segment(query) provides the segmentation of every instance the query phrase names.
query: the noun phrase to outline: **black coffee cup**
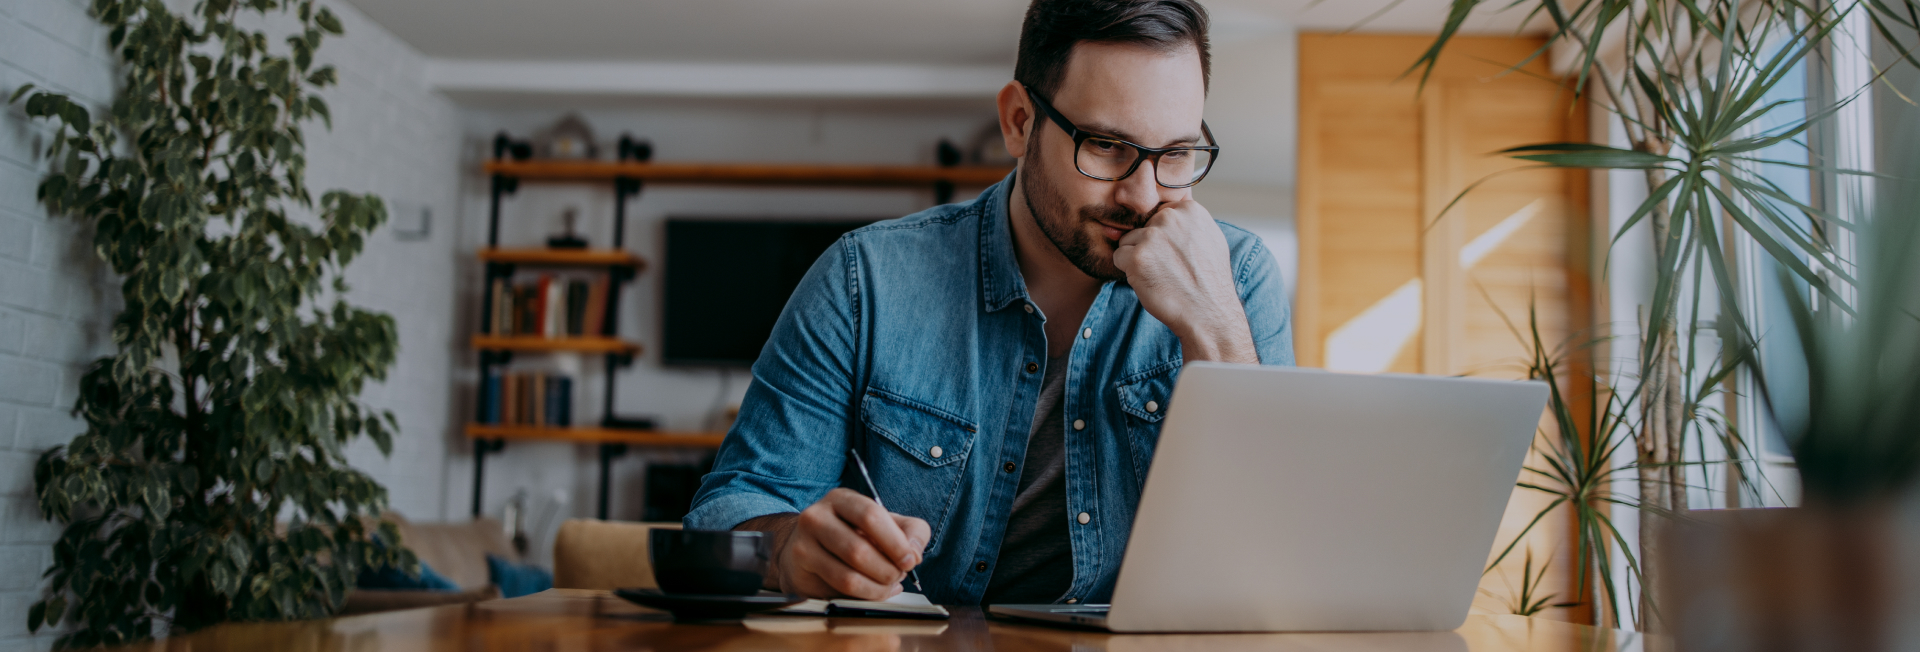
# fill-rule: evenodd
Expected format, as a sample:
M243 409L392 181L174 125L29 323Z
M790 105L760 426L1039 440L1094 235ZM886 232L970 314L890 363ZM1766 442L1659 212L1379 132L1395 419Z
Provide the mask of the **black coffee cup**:
M769 542L764 533L756 531L725 531L654 529L650 531L649 554L654 576L661 591L668 593L722 595L754 595L762 588L770 557Z

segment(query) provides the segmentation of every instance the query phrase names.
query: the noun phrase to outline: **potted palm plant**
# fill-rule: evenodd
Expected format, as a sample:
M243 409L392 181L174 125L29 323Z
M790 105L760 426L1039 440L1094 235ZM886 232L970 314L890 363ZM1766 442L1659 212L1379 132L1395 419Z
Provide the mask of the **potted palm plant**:
M1643 309L1638 341L1601 338L1560 350L1534 345L1535 375L1559 373L1548 361L1570 354L1593 355L1591 345L1616 345L1635 368L1593 384L1593 396L1556 403L1557 431L1543 438L1541 459L1520 485L1558 496L1548 510L1571 509L1576 524L1576 594L1564 599L1594 606L1595 623L1663 630L1657 590L1621 596L1614 587L1669 587L1664 569L1673 557L1659 553L1667 525L1688 520L1690 448L1725 450L1725 471L1737 479L1754 456L1752 443L1713 407L1733 373L1759 370L1727 243L1731 237L1750 238L1769 259L1837 313L1852 312L1853 263L1846 248L1836 246L1853 228L1851 218L1748 173L1756 165L1782 165L1830 176L1858 175L1816 152L1795 162L1766 155L1777 145L1806 145L1810 131L1829 122L1862 88L1836 88L1833 99L1804 102L1777 99L1802 66L1875 33L1895 44L1904 65L1920 64L1912 51L1898 48L1920 28L1920 0L1838 0L1821 4L1791 0L1521 0L1501 7L1532 12L1550 29L1539 56L1558 55L1575 90L1612 115L1627 140L1624 147L1587 143L1539 143L1502 153L1550 166L1633 171L1646 195L1614 236L1614 246L1635 226L1649 226L1655 286ZM1486 0L1454 0L1442 33L1410 73L1431 67L1467 17ZM1632 541L1614 525L1613 506L1636 509L1642 525ZM1718 319L1700 319L1703 307L1719 311ZM1617 551L1626 561L1624 569L1612 562ZM1595 406L1579 414L1572 405ZM1635 582L1620 582L1622 570Z
M1856 307L1852 314L1786 292L1807 373L1806 396L1768 398L1798 400L1808 407L1805 419L1775 419L1796 424L1787 434L1804 492L1800 510L1756 510L1689 524L1674 531L1669 591L1682 644L1692 650L1905 650L1920 645L1920 634L1909 616L1920 595L1920 500L1913 483L1920 474L1920 255L1920 193L1904 185L1860 225L1864 246ZM1920 150L1909 144L1898 144L1910 161Z

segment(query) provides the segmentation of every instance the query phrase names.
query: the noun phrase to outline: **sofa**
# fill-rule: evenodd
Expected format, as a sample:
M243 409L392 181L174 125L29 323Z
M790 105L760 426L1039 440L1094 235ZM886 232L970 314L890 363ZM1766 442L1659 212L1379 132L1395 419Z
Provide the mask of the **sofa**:
M496 519L482 518L463 523L417 524L391 514L385 518L394 522L399 529L402 543L416 554L419 560L460 587L459 591L352 589L347 592L340 615L347 615L452 604L461 604L499 598L500 592L491 582L486 556L490 554L518 563L521 558L506 537L501 523Z

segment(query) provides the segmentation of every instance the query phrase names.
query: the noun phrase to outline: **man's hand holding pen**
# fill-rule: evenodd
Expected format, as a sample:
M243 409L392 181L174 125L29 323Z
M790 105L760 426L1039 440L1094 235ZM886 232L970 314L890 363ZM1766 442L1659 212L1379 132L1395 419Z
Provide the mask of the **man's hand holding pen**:
M870 600L884 600L900 593L906 574L922 561L922 553L932 534L929 525L923 519L889 513L871 498L849 489L837 488L801 512L763 516L741 524L735 529L768 531L774 549L766 588L818 598L847 597Z

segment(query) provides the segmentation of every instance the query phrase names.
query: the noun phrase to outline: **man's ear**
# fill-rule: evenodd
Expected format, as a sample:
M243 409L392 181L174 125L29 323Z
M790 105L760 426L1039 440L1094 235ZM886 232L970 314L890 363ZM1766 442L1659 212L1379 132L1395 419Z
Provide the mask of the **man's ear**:
M1000 90L997 97L998 118L1007 152L1018 159L1025 156L1035 120L1035 111L1023 85L1016 81L1011 81Z

